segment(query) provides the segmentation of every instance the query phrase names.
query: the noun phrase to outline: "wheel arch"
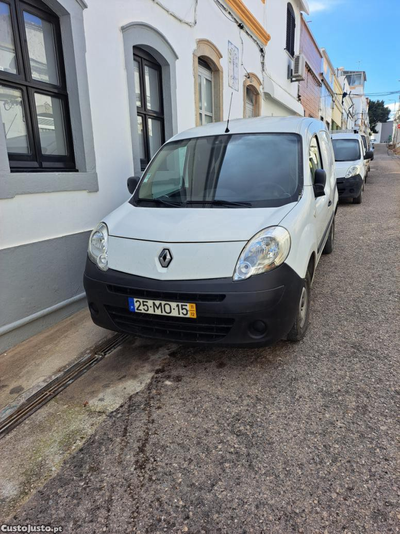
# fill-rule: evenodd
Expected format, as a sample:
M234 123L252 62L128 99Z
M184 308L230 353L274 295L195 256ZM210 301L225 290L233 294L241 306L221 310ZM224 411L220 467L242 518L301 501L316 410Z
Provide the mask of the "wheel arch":
M311 283L313 282L316 269L316 255L314 251L313 251L310 257L308 264L306 273L310 272L311 278Z

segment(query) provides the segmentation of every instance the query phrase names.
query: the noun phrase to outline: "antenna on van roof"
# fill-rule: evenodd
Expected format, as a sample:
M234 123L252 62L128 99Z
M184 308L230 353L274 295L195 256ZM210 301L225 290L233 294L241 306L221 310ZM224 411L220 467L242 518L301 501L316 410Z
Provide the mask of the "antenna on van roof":
M233 91L232 90L231 96L229 110L227 121L227 125L225 131L225 133L229 133L230 132L229 128L229 124L231 109L233 95Z

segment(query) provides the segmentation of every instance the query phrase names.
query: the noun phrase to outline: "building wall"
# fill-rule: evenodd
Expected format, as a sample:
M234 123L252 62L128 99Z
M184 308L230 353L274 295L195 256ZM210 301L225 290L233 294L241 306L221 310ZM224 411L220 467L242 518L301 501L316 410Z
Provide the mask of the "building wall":
M334 107L332 113L332 129L341 129L342 125L343 106L342 105L342 96L343 90L342 92L341 84L334 73L334 90L335 94L334 99Z
M380 123L382 124L381 129L380 142L383 143L387 143L392 141L393 137L393 121L388 121L385 123Z
M320 117L326 124L329 129L331 128L332 116L333 105L334 83L334 75L333 71L330 66L326 57L323 57L322 64L322 68L321 77L322 83L320 105Z
M341 91L347 93L347 96L343 98L342 115L342 129L354 130L354 103L352 98L350 94L350 87L347 80L346 76L342 75L342 70L338 69L337 72L337 79L341 87Z
M301 102L304 108L304 116L313 117L319 119L319 109L321 93L321 82L319 75L321 68L322 55L318 46L303 16L301 16L300 47L300 52L303 53L306 59L306 69L305 80L300 82L300 88Z
M365 95L364 86L367 79L365 71L349 71L343 70L343 73L347 78L351 92L352 100L353 98L355 112L354 115L354 125L356 129L369 136L368 98Z
M304 110L299 99L299 83L291 81L288 77L288 69L293 68L293 60L286 50L286 20L287 2L279 0L280 1L266 1L265 6L265 27L271 36L271 40L266 48L265 59L265 72L263 79L264 101L262 115L304 115ZM300 45L301 12L308 9L300 0L294 0L291 2L296 18L295 41L295 55L299 53Z

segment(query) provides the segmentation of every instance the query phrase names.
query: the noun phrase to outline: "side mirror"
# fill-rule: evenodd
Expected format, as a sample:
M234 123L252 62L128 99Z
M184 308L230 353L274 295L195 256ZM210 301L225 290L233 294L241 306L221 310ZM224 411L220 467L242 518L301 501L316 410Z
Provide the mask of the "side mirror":
M313 185L315 197L317 198L325 195L326 173L323 169L317 169L315 172L314 187Z
M364 159L373 159L374 154L372 150L368 151L367 151L364 156Z
M135 176L133 177L129 177L127 180L127 187L130 194L133 194L139 182L140 178L141 177Z

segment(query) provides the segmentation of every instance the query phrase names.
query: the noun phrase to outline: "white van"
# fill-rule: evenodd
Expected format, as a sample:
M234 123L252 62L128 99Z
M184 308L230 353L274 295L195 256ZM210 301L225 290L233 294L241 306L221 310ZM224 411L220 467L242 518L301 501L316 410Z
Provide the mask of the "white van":
M84 280L90 312L94 322L102 327L141 336L182 342L233 345L267 345L283 338L296 341L302 339L308 326L311 282L322 252L332 252L334 236L334 219L338 201L331 140L324 124L314 119L295 117L261 117L231 121L228 129L226 123L214 123L180 133L166 143L153 158L141 177L127 179L132 197L103 220L91 234Z
M360 134L352 133L333 133L331 134L335 158L335 170L338 190L340 199L353 199L353 203L358 204L362 203L362 194L365 186L367 170L366 161L371 159L372 155L370 151L365 151L363 142Z
M364 162L366 167L365 184L367 181L367 177L369 173L370 169L370 164L371 162L374 158L374 150L369 138L365 134L361 134L361 138L363 143L364 154L368 153L372 156L369 158L364 158Z

